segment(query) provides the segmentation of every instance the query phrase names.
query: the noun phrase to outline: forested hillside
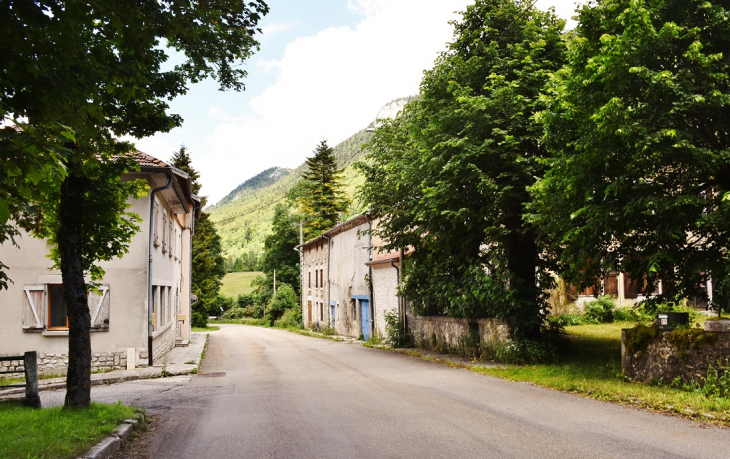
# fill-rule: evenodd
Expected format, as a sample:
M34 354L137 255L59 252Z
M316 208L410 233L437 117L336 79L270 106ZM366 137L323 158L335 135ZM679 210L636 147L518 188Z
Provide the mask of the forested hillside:
M223 241L223 247L229 270L237 259L251 262L262 254L264 238L270 233L275 204L285 200L286 193L297 183L304 169L304 164L295 169L271 168L246 181L209 209L211 216ZM363 210L354 196L355 188L362 183L362 179L351 165L364 155L360 148L372 135L364 129L333 148L340 166L345 168L345 189L349 196L353 198L353 203L347 214L355 215Z

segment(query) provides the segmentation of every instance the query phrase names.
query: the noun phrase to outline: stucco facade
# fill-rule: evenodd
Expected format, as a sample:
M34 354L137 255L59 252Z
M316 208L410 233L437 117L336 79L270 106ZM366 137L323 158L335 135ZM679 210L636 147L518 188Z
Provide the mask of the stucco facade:
M397 311L398 305L397 292L398 276L390 261L395 259L395 265L400 266L396 255L378 255L379 241L368 232L377 224L368 214L362 214L335 227L302 245L302 306L304 326L314 328L333 327L338 335L368 338L374 333L385 336L384 311L389 310Z
M186 345L190 338L190 297L191 233L199 200L191 192L189 176L147 155L138 152L142 171L126 175L123 179L146 179L151 190L170 184L168 188L135 200L130 198L130 211L140 215L140 231L132 237L127 255L101 264L106 273L101 283L101 294L89 293L89 307L92 320L91 344L92 350L92 368L119 368L149 365L150 319L152 324L152 355L157 360L176 344ZM0 291L0 355L16 355L33 350L38 353L40 372L63 372L68 364L68 328L64 322L65 306L62 302L62 281L60 272L52 269L52 263L47 257L50 247L47 242L24 233L18 241L19 248L7 243L0 245L0 258L9 268L5 271L12 280L7 290ZM153 298L151 311L148 296ZM153 219L149 218L151 204Z

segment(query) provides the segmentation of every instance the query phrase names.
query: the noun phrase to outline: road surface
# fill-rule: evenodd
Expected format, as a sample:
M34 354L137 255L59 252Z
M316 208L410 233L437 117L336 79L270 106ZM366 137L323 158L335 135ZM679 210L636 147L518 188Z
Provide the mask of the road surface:
M223 324L220 331L212 332L200 375L171 381L165 390L148 388L138 381L138 389L116 398L145 406L159 417L155 432L134 457L167 458L203 457L208 458L354 458L531 457L550 458L671 457L730 458L730 429L708 427L694 422L589 399L521 383L510 382L375 349L294 334L287 331ZM124 388L126 383L95 391L95 400L105 396L100 391Z

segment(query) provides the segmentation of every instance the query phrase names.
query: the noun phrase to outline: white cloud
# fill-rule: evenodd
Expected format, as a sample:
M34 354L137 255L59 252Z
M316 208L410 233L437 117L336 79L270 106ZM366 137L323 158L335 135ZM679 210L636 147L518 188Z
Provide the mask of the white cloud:
M257 70L260 70L266 73L270 73L272 70L277 69L277 70L282 68L282 60L270 60L259 58L256 65Z
M282 32L295 29L300 23L300 22L290 20L282 23L274 23L266 24L261 27L263 35L263 37L266 37Z
M255 114L239 121L219 124L207 138L207 153L200 162L200 171L211 202L215 202L244 180L272 166L295 167L302 163L321 139L327 139L332 147L365 127L374 119L379 109L392 99L417 93L423 70L433 67L434 60L452 38L452 28L448 21L455 18L454 11L465 9L470 0L356 0L348 3L364 16L354 29L343 27L328 28L313 36L298 38L287 45L283 56L279 61L259 62L261 69L278 68L275 82L249 104Z

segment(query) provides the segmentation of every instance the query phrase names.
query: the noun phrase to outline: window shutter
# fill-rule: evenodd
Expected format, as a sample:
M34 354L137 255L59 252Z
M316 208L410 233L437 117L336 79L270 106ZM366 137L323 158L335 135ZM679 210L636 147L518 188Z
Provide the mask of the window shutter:
M26 285L23 289L23 330L29 332L35 332L42 331L44 327L45 311L45 284L37 284L35 285Z
M108 330L109 326L109 310L110 300L109 285L105 284L100 286L100 294L92 291L88 292L88 302L91 321L91 328L94 330Z

